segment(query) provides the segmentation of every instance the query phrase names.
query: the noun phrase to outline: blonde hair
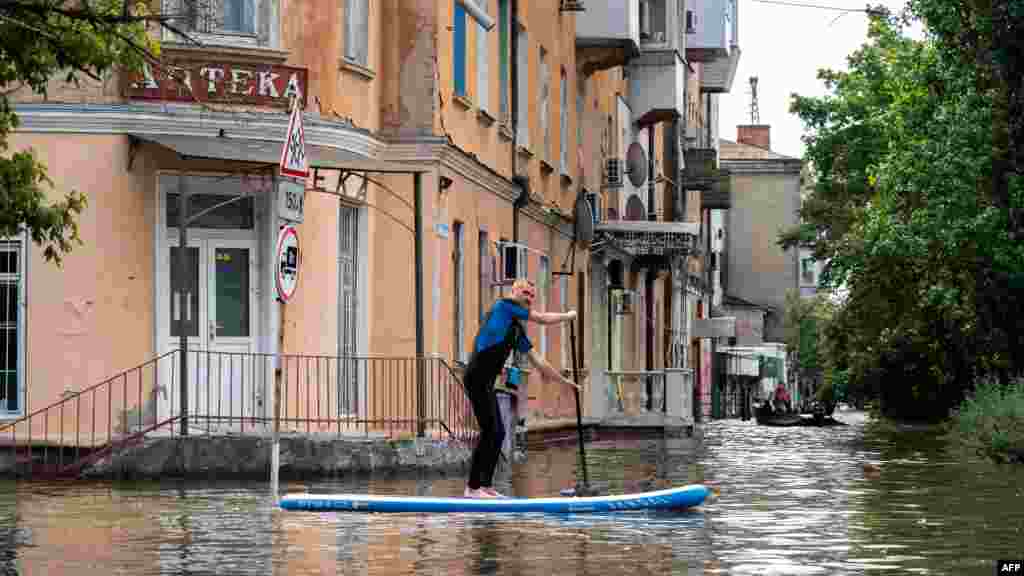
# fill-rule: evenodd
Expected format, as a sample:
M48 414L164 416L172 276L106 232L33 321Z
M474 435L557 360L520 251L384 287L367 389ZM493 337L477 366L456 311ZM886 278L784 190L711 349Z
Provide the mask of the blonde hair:
M536 288L533 282L524 278L519 278L514 281L511 288L511 293L513 297L524 292L528 292L535 296L536 296Z

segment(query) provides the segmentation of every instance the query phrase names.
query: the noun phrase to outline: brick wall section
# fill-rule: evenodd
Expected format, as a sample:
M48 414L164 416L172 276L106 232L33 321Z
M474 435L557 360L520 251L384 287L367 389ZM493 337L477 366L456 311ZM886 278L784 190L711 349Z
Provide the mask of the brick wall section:
M770 149L770 125L741 125L737 126L738 140L741 143L746 144L767 150Z

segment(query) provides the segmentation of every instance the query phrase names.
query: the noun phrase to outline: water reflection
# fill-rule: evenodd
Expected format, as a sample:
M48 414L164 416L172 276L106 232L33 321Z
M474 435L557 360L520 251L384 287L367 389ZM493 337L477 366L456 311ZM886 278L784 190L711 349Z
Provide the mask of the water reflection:
M694 454L687 439L645 440L611 439L587 445L591 482L612 492L706 481L722 488L719 500L687 513L654 513L539 515L462 514L444 515L382 515L284 512L276 508L264 483L0 483L0 574L319 574L559 575L566 574L864 574L868 573L991 574L994 559L1020 557L1024 525L1024 473L1018 468L952 462L927 432L867 433L860 424L838 428L769 428L735 421L709 424L702 448ZM520 495L549 495L576 482L576 447L572 445L532 452L527 463L499 472L499 488ZM356 477L327 482L286 484L287 491L356 492L453 496L461 493L465 478L428 475L414 478Z

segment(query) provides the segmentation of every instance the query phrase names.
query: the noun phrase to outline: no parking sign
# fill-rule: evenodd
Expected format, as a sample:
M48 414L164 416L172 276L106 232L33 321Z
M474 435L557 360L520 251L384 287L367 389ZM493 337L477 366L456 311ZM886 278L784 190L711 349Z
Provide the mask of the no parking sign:
M276 284L278 297L284 302L288 302L294 294L297 286L299 261L299 252L297 231L292 225L286 225L281 228L277 242L276 257Z

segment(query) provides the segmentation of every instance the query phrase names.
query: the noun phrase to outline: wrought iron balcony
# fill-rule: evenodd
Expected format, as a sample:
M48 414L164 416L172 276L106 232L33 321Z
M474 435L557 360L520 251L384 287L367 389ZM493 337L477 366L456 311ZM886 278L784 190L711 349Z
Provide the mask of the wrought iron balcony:
M635 258L652 258L656 266L667 266L667 257L690 254L696 250L700 224L693 222L678 222L667 220L663 211L659 208L649 211L637 194L631 194L624 202L618 190L608 190L600 200L593 199L595 219L595 247L612 246Z

